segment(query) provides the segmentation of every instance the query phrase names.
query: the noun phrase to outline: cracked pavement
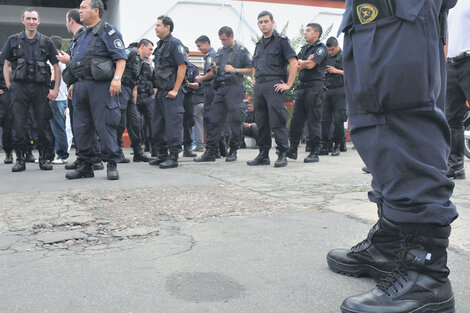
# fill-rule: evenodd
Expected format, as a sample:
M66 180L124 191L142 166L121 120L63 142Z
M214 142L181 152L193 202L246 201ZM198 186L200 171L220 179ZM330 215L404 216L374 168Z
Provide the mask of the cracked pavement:
M95 178L68 181L64 178L65 170L59 165L49 172L40 171L37 164L27 164L26 173L11 173L10 166L0 164L0 266L3 270L0 275L0 312L229 312L315 312L320 313L339 312L339 305L345 297L370 289L373 285L372 280L347 278L329 271L324 258L329 249L340 247L348 247L363 239L376 219L376 209L367 199L371 176L361 172L362 163L355 150L350 150L338 157L325 156L316 164L303 164L304 152L300 152L298 161L290 161L288 167L276 169L272 166L248 167L245 162L257 155L257 150L239 150L237 162L194 163L190 158L181 158L178 169L162 170L142 163L118 164L121 180L108 182L105 171L95 171ZM470 180L457 181L452 201L457 205L461 217L454 222L449 251L449 263L458 312L470 312L470 300L465 295L470 287L465 278L469 273L470 249L469 217L470 199ZM273 150L270 159L276 160Z

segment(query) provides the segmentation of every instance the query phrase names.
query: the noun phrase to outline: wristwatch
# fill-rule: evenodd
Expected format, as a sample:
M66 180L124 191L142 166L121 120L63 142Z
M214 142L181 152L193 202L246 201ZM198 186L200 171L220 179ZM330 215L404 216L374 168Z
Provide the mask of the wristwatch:
M240 69L238 67L236 70L236 73L240 74L238 73L240 73Z
M114 75L113 79L116 80L121 80L121 77L117 75Z

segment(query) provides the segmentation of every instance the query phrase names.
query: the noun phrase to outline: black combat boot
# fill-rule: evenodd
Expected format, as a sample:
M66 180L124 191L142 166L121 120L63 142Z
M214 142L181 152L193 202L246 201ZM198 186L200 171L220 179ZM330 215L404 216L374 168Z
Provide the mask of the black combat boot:
M428 312L455 313L454 300L451 284L448 279L447 256L446 250L448 246L451 227L431 224L394 223L400 230L401 247L396 259L396 269L380 281L375 288L370 291L348 298L341 304L341 313L393 313Z
M192 145L184 145L183 157L197 157L197 154L193 152L192 153L191 146Z
M78 168L79 163L80 163L78 159L77 158L74 162L66 164L65 167L66 170L73 170Z
M164 162L168 159L168 152L166 149L162 149L161 151L160 149L156 155L156 159L152 159L149 163L151 165L159 165Z
M104 165L102 161L100 159L100 161L93 163L93 170L104 170Z
M25 162L28 163L35 163L36 160L32 153L32 150L30 149L28 149L25 156Z
M206 151L200 156L193 159L193 161L198 162L215 162L216 157L216 153L215 153L211 150L207 148L206 147Z
M25 161L25 157L24 152L16 150L15 149L16 157L16 163L12 168L12 172L20 172L25 170L26 168Z
M329 142L331 141L327 140L322 140L321 147L318 153L318 155L329 155ZM311 150L310 152L312 152Z
M52 170L53 168L52 163L48 154L43 151L40 150L39 153L39 168L42 170Z
M457 179L465 179L464 158L465 144L464 129L462 128L460 129L451 129L451 149L448 162L449 169L445 176L452 178Z
M119 178L119 174L117 169L117 165L115 162L109 161L107 163L107 179L110 180L118 180Z
M270 165L269 152L269 150L260 150L259 154L258 155L255 159L248 161L247 160L247 165L252 166L266 165Z
M5 155L4 164L12 164L13 162L12 151L5 148Z
M227 162L233 162L237 160L237 149L232 147L233 148L230 148L229 154L227 156L225 160Z
M330 251L327 255L327 261L329 268L333 271L344 275L356 277L365 276L371 277L377 280L382 278L391 272L395 267L396 256L400 248L399 228L396 225L385 218L382 213L382 206L378 204L378 214L379 218L377 222L371 229L366 239L349 249L335 249Z
M121 147L119 150L120 155L120 159L115 163L130 163L130 159L126 158L122 149Z
M170 154L166 161L165 161L158 166L162 169L176 168L178 165L178 153L176 152L170 152Z
M331 152L331 156L339 156L340 154L340 144L335 142Z
M315 144L317 145L312 146L312 150L306 158L304 158L304 163L308 163L319 162L320 146L320 144Z
M137 146L139 147L134 148L133 162L145 162L147 163L151 161L153 159L144 154L144 152L141 146Z
M221 157L226 157L228 155L227 146L227 141L225 137L221 136L220 140L219 141L219 152Z
M342 140L340 144L340 152L347 152L347 147L345 141L346 140Z
M93 166L91 163L85 162L81 162L77 160L77 167L75 171L66 173L65 177L68 179L91 178L94 177Z
M290 144L289 149L287 151L286 156L291 159L296 160L298 156L298 145L291 143Z
M278 155L278 159L275 161L274 166L275 167L286 167L288 162L286 156L287 156L287 152L285 151L280 151Z

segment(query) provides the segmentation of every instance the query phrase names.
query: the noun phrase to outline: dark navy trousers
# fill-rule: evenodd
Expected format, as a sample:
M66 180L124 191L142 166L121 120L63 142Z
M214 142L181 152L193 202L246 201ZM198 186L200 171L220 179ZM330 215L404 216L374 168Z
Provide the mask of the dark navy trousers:
M121 119L119 125L116 129L117 135L118 146L121 147L123 143L122 136L126 128L130 139L132 148L140 151L142 142L142 125L141 116L137 109L137 108L131 88L123 85L121 93L119 96L119 105L121 112Z
M169 91L165 90L158 90L155 98L152 125L152 141L156 146L157 150L163 150L168 148L171 153L178 153L182 151L183 121L184 108L183 107L183 94L180 89L175 99L165 98Z
M90 163L101 161L97 153L94 140L95 136L95 131L99 138L101 146L101 160L109 162L117 162L120 158L119 148L117 144L116 128L119 124L121 117L118 96L111 96L109 92L110 82L94 81L83 81L74 83L72 102L74 121L72 125L76 143L79 149L78 154L78 159Z
M343 86L336 88L331 88L325 92L325 100L323 109L322 114L322 141L327 142L329 138L330 129L333 122L333 134L332 138L334 143L340 144L340 143L344 142L345 133L344 128L344 123L347 119L346 110L346 100Z
M288 114L285 103L284 93L276 92L274 88L275 84L281 83L281 80L275 80L261 83L256 83L254 87L254 97L255 117L259 130L259 138L258 143L260 151L268 150L272 147L271 134L271 130L274 134L276 144L280 151L287 151L288 147L288 137L287 128Z
M224 127L228 117L229 124L232 131L232 136L230 142L230 147L234 149L239 149L242 138L242 127L245 117L245 107L243 103L245 92L243 85L239 84L231 84L227 85L224 85L217 89L214 94L214 98L211 107L207 133L207 149L215 153L218 151L218 144Z
M11 153L13 148L12 143L12 131L11 126L10 105L11 101L10 96L8 89L5 89L3 94L0 95L0 125L2 128L2 140L3 148L7 153Z

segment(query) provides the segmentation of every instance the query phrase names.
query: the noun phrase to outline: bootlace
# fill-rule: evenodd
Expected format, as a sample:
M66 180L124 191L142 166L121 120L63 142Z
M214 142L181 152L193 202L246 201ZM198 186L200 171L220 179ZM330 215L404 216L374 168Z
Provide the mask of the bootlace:
M358 250L364 246L364 245L369 244L370 240L367 238L365 239L352 247L351 248L352 251L354 251Z

